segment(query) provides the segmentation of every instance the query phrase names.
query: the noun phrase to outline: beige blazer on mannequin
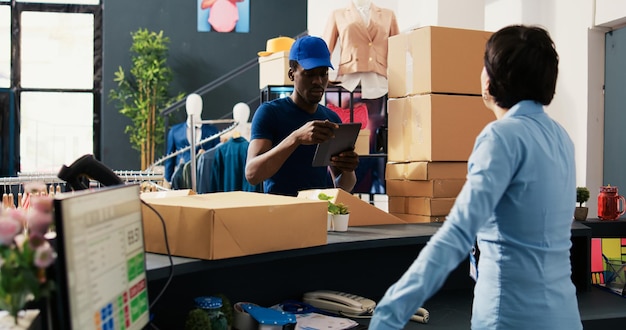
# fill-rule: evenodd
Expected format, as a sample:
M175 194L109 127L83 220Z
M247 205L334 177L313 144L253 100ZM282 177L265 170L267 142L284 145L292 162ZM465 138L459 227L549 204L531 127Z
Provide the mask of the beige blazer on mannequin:
M337 70L339 76L346 74L358 72L374 72L382 76L387 77L388 38L399 33L399 29L394 11L370 4L370 23L366 25L355 6L352 2L349 7L333 11L327 23L323 37L329 47L331 54L336 46L338 40L341 40L340 58Z

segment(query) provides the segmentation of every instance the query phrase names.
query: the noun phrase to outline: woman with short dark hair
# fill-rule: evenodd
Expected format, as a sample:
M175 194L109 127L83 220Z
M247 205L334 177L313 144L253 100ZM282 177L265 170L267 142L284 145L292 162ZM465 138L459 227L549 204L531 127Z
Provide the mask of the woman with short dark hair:
M370 324L370 329L401 329L417 309L442 286L449 273L464 260L477 241L480 252L471 321L472 329L562 329L573 330L582 329L575 288L571 278L570 246L571 226L576 199L574 145L564 128L548 116L543 107L551 102L555 92L559 58L548 32L540 27L515 25L503 28L492 35L486 44L483 69L481 75L482 96L486 107L493 111L497 119L486 126L477 138L468 162L467 180L446 220L402 277L388 289L376 309Z

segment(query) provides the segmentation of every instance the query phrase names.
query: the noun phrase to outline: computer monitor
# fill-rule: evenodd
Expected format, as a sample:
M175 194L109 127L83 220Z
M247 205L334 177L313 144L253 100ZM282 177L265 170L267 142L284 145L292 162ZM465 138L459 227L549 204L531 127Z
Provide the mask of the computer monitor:
M142 329L149 323L149 305L145 264L145 257L139 184L113 186L92 190L86 190L58 194L54 197L57 254L56 275L57 287L56 298L53 304L57 306L57 311L52 312L54 318L59 318L53 323L60 329L122 329L127 330Z

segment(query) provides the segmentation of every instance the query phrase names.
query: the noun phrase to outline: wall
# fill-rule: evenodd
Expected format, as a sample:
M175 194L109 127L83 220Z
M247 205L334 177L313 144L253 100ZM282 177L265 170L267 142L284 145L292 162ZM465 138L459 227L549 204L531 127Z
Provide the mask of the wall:
M173 69L175 77L170 89L173 94L180 92L191 93L257 57L257 52L265 49L267 39L279 36L296 36L306 30L307 0L270 0L256 1L250 0L250 33L231 33L197 32L196 15L196 1L146 0L106 0L104 6L103 102L102 127L102 161L108 166L117 170L139 169L139 153L131 148L123 128L130 123L129 119L119 114L113 103L108 102L108 91L115 87L113 80L115 72L121 65L127 73L130 67L131 33L143 27L153 31L164 31L164 35L171 38L168 65ZM258 81L258 67L255 67L203 96L203 119L231 118L232 107L239 102L249 102L259 96ZM184 121L186 114L183 106L178 112L176 120Z
M626 2L622 0L595 0L595 6L594 10L595 14L595 25L606 27L613 28L626 24Z

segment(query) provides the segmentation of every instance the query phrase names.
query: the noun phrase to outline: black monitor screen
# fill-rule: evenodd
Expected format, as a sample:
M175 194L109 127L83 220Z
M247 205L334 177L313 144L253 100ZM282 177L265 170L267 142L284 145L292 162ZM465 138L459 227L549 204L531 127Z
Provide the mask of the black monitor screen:
M59 309L59 324L61 329L143 329L149 320L149 311L140 198L139 185L120 185L93 190L86 190L55 195L55 222L57 234L57 302Z

